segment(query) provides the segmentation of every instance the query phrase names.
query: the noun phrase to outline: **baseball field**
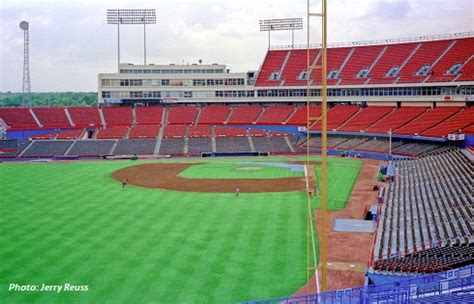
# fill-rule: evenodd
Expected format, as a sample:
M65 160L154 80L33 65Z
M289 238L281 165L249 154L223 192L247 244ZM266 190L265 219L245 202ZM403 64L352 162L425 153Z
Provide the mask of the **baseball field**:
M231 159L227 158L156 161L91 161L85 162L0 164L0 298L2 303L210 303L228 303L270 297L290 295L306 283L306 194L304 190L304 173L298 170L297 159L274 158ZM329 162L329 209L343 209L361 169L361 161L333 158ZM129 183L124 189L120 181L127 177ZM319 207L319 194L313 201L315 207ZM237 187L242 191L236 198L235 191ZM316 163L316 177L321 173Z

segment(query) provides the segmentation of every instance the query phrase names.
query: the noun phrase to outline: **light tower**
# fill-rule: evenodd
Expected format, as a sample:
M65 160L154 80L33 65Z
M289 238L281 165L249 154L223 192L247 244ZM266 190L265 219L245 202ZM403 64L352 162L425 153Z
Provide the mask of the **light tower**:
M146 65L146 24L156 24L156 14L155 9L107 9L107 24L117 24L117 37L118 67L118 71L120 71L120 25L123 24L129 25L132 24L143 24L144 36L144 65Z
M29 107L31 99L30 101L31 85L30 81L29 58L29 23L26 21L21 21L19 25L20 29L24 31L24 56L23 73L22 90L23 96L23 100L24 104L28 104Z

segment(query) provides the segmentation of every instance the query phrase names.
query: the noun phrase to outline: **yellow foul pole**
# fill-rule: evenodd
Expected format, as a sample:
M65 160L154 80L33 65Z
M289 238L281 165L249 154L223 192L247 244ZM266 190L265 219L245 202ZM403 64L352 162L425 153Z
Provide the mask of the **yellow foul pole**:
M322 224L320 253L321 271L321 285L322 291L327 291L327 209L328 191L327 168L327 0L322 0L322 86L321 90L322 102L322 148L321 179L322 179L321 183L322 187L321 192L321 212L322 216L321 218Z

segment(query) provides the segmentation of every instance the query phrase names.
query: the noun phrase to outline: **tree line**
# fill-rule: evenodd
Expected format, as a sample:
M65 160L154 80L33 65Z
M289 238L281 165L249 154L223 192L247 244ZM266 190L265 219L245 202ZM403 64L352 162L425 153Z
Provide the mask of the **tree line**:
M35 93L31 93L29 97L21 93L1 92L0 95L0 107L37 106L74 106L97 105L98 102L97 97L97 93L93 92L53 92Z

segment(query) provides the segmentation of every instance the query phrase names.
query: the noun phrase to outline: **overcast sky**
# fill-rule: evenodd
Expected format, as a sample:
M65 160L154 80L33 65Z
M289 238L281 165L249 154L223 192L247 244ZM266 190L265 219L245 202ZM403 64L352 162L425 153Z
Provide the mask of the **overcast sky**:
M23 59L23 35L17 24L22 20L30 21L30 63L32 91L97 91L97 73L102 72L117 72L117 27L106 23L106 8L156 8L158 24L147 26L147 62L156 64L193 63L201 59L206 63L225 63L235 72L257 70L263 61L267 48L267 34L259 32L258 19L301 17L306 17L306 0L174 0L134 1L112 0L82 0L78 1L58 0L0 0L0 91L21 91ZM382 39L474 31L474 0L328 0L328 38L330 42ZM143 63L143 30L141 26L121 26L121 62ZM291 32L274 32L271 44L291 44ZM306 43L306 31L296 31L295 44ZM311 0L315 10L319 1Z

